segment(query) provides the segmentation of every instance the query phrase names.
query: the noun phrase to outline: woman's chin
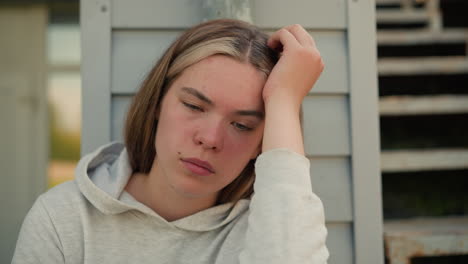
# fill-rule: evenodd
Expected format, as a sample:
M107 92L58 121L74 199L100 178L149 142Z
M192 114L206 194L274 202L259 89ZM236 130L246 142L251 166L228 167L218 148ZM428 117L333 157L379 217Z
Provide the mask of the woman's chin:
M179 182L171 184L171 186L175 191L177 193L181 196L188 199L209 199L217 196L217 192L212 192L208 190L207 186L202 186L203 184L191 182L192 181L182 181L184 182Z

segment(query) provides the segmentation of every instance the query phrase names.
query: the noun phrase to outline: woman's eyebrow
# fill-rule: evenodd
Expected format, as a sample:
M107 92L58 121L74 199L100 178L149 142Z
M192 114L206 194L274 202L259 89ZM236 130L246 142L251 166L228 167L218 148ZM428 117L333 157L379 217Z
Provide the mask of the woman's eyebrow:
M182 87L181 90L196 97L210 105L214 105L214 103L207 97L203 94L197 90L193 88L189 87Z

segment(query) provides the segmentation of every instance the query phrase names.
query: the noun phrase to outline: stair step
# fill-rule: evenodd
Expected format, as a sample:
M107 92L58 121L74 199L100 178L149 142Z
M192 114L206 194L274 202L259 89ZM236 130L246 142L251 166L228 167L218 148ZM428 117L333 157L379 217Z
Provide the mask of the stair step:
M439 234L458 235L465 234L463 235L468 235L468 216L446 216L444 217L420 217L405 219L393 219L384 221L384 236L414 238L420 236L430 236Z
M449 114L468 113L468 95L443 95L441 96L389 96L381 97L379 101L380 115L383 116L406 115L444 114Z
M468 30L445 30L442 32L437 32L426 30L419 30L409 31L399 30L397 31L379 31L377 34L377 41L378 45L407 45L430 44L444 44L457 43L468 42Z
M377 23L390 23L395 24L418 23L428 23L431 18L431 14L426 11L427 10L421 9L422 10L416 9L411 10L391 9L386 10L377 10L376 17Z
M390 260L391 263L411 263L414 256L437 258L437 256L458 255L464 255L468 254L468 217L464 216L449 216L447 217L431 217L403 219L385 220L383 225L384 233L384 243L386 255Z
M468 149L429 149L425 150L383 150L381 153L381 172L406 172L415 171L438 170L463 169L468 169Z
M464 56L447 56L445 57L430 57L408 58L383 58L378 60L378 72L380 76L399 75L428 74L445 74L468 73L468 59Z
M376 4L379 5L392 5L401 4L402 1L400 0L376 0Z

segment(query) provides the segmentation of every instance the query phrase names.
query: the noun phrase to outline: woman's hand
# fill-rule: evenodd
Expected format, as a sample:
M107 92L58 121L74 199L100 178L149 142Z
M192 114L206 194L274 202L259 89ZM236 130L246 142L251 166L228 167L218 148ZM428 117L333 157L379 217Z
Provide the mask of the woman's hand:
M303 99L315 83L323 70L324 66L322 59L313 39L302 26L296 24L282 28L274 33L268 41L268 46L280 52L280 58L268 78L263 91L263 98L266 105L271 100L275 100L275 98L281 98L281 102L293 104L297 107L299 107Z
M300 120L299 116L301 104L304 98L315 83L323 70L324 64L312 38L300 25L293 25L281 29L273 34L268 41L268 46L281 52L279 61L274 67L267 80L263 90L263 96L266 114L262 148L263 152L276 148L287 148L300 154L304 155L304 150Z

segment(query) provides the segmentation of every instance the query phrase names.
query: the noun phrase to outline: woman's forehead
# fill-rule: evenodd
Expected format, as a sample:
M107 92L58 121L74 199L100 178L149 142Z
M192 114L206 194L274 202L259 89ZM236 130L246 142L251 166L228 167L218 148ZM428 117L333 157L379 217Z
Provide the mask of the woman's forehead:
M259 71L250 64L241 62L226 56L218 56L211 56L185 69L179 77L173 84L178 93L187 93L193 95L195 91L201 94L212 102L221 101L221 103L251 104L258 105L263 104L262 99L262 91L266 79L263 73Z

